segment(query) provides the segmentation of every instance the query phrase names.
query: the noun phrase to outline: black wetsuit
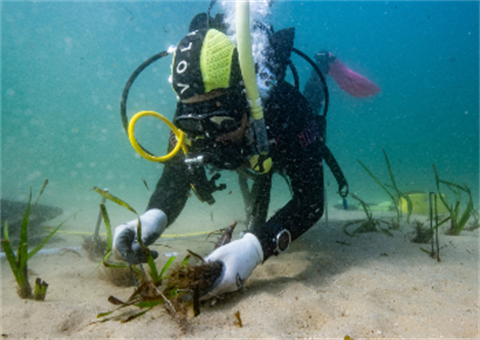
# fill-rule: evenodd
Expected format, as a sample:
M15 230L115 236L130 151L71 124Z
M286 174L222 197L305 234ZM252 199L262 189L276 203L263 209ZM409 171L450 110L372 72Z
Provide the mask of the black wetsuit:
M292 188L293 196L289 202L266 222L255 226L251 231L260 241L264 254L264 260L275 254L277 234L285 229L289 230L293 241L315 224L321 217L323 213L323 200L324 194L323 181L322 146L319 129L317 122L318 116L313 113L305 97L291 85L283 81L279 81L264 104L264 116L269 140L274 141L270 146L270 155L273 161L273 170L266 174L257 176L254 186L256 201L253 208L259 209L264 215L268 210L268 206L270 199L271 177L273 171L283 172L289 178ZM173 223L185 205L190 191L190 186L187 167L183 161L183 156L180 152L174 159L165 163L165 168L146 209L156 208L161 210L167 215L169 224Z

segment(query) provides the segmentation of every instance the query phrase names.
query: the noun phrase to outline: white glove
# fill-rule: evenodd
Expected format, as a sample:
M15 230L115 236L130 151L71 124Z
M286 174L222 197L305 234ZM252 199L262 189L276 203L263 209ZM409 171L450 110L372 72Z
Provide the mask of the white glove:
M201 297L202 301L229 292L233 292L242 288L244 283L257 265L263 262L263 251L260 243L256 236L250 233L246 233L243 238L232 242L221 247L213 251L205 260L208 264L219 260L223 266L221 275L216 281L210 292Z
M113 242L113 251L116 258L127 262L131 264L137 264L148 261L147 256L138 243L136 238L136 234L138 219L134 220L116 227ZM142 241L146 247L156 241L164 231L167 225L167 217L164 212L158 209L150 209L140 216L142 232ZM152 255L154 258L158 257L158 252L154 251L151 251Z

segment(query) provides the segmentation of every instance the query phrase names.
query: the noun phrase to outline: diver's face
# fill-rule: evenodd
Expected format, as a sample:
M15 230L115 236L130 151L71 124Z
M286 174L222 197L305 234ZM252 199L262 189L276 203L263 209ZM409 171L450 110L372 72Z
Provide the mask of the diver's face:
M175 124L192 139L200 138L206 138L220 142L239 142L244 137L248 120L247 114L249 109L244 93L236 91L232 91L228 92L224 89L219 89L204 94L198 95L182 101L182 108L181 112L174 120Z
M186 133L191 142L190 152L192 156L202 155L205 163L209 163L223 169L234 169L244 163L246 155L246 151L247 139L245 138L248 124L248 105L246 100L244 94L219 92L214 94L210 93L199 96L193 97L182 102L182 111L180 115L176 117L174 121L177 126Z

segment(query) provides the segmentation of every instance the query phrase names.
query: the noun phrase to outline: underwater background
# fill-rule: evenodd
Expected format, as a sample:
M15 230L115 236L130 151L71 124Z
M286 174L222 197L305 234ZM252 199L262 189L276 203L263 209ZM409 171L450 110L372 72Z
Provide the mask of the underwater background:
M198 13L207 11L209 1L105 2L1 2L1 198L26 202L31 187L36 196L46 178L49 182L40 203L61 207L67 215L77 214L74 223L90 228L95 220L101 198L91 189L96 186L107 189L142 212L164 167L139 157L130 144L120 120L120 100L124 85L135 68L151 56L176 44L187 33L190 20ZM390 182L382 147L388 155L400 190L435 191L436 187L432 164L436 165L441 179L466 184L472 191L475 208L479 206L479 3L475 1L371 2L278 1L273 4L268 20L276 30L288 27L296 28L295 47L312 57L321 49L327 49L347 66L376 83L383 91L373 98L357 99L345 93L328 77L330 96L327 131L327 143L337 159L349 183L350 190L367 202L382 202L390 199L358 163L358 158L383 182ZM142 110L157 111L172 119L175 108L176 97L169 83L171 55L148 67L136 80L129 94L128 117ZM141 144L159 156L165 153L169 130L164 124L151 119L138 123L136 134ZM219 207L237 211L242 217L241 198L235 174L224 172L220 181L228 184L227 190L214 194ZM288 199L289 193L283 179L274 176L272 209L279 209ZM311 70L310 66L297 57L292 57L299 72L302 90ZM329 203L338 203L337 187L330 171L326 170ZM188 201L194 207L183 214L210 213L211 208L193 198ZM126 221L117 208L112 207L113 224ZM212 14L224 11L219 2L213 9ZM228 215L230 210L221 209L218 213Z

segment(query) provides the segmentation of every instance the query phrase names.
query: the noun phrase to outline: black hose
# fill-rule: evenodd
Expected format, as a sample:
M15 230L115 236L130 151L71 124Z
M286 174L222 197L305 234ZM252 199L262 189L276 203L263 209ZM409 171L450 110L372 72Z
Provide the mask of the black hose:
M211 27L209 27L210 25L210 13L212 9L216 2L216 0L212 0L210 3L207 13L207 29Z
M291 60L289 58L288 63L288 65L290 68L292 72L294 79L295 84L295 88L298 92L299 88L299 78L298 73L295 66Z
M128 94L131 87L136 78L144 69L157 60L162 58L168 55L168 51L163 51L157 54L156 54L145 61L139 66L137 68L132 74L129 78L124 87L121 99L121 116L123 125L125 130L128 136L128 125L129 123L127 115L127 110L126 110Z
M316 64L312 60L312 59L305 54L299 50L295 48L292 48L292 51L303 58L314 68L318 75L322 83L324 88L325 96L324 117L326 117L328 109L329 103L329 95L325 77Z

